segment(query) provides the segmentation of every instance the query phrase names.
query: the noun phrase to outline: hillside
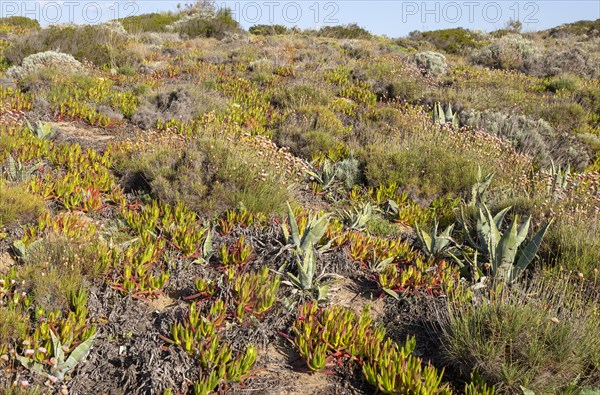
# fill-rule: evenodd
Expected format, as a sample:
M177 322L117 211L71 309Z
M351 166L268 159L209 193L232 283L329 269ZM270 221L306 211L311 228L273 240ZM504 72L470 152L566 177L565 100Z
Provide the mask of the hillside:
M597 394L600 388L600 21L582 21L539 32L521 33L519 22L489 34L460 28L414 33L402 38L376 37L355 24L308 30L259 25L244 31L226 10L186 7L178 13L147 14L98 25L39 26L37 21L17 16L0 21L0 394L483 394Z

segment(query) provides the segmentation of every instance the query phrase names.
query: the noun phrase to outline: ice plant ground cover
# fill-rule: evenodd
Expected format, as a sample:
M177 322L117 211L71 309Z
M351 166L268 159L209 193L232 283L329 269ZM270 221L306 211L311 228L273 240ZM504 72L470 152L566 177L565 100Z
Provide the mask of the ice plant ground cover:
M591 394L600 392L600 105L598 21L584 21L541 32L520 33L516 24L490 34L457 29L415 33L400 39L374 36L354 24L303 31L282 26L255 26L245 33L226 11L215 12L205 1L171 14L148 14L96 26L41 26L25 17L0 20L0 394L243 394Z

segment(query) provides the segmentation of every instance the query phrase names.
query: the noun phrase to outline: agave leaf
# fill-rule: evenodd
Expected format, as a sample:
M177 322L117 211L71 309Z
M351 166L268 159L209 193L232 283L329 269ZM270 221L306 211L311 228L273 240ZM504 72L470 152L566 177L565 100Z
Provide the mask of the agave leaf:
M64 352L60 340L52 330L50 332L51 336L54 355L56 359L58 364L60 364L64 362Z
M41 375L44 375L45 373L43 365L29 358L22 356L17 356L17 358L22 365L22 366L31 371Z
M319 219L315 220L310 220L304 232L300 241L297 245L299 245L302 250L305 250L309 244L317 244L321 239L325 233L328 225L328 215L322 215Z
M526 388L522 386L520 386L520 388L523 393L523 395L535 395L535 393L533 391Z
M326 285L319 286L317 289L317 301L319 302L326 301L327 299L327 295L329 291L329 286L325 284Z
M530 215L527 219L519 228L517 236L517 246L520 246L525 240L527 236L531 220L531 216Z
M10 177L14 182L18 177L17 163L13 156L9 153L7 160L7 170Z
M389 257L385 259L376 264L372 269L373 270L377 272L382 272L389 264L393 262L394 258L395 257Z
M13 244L13 249L17 256L23 259L26 255L28 250L24 243L20 240L16 240Z
M298 226L296 221L295 216L289 202L287 203L288 207L288 219L290 224L291 230L291 234L293 241L296 246L300 246L300 239Z
M600 388L588 387L584 387L583 389L582 387L578 393L578 395L596 395L600 394Z
M316 265L315 261L316 261L314 249L312 243L310 243L307 249L303 251L303 259L301 262L300 257L297 257L297 263L298 275L297 279L299 283L301 289L307 290L312 288L313 281Z
M289 273L286 274L290 281L289 282L292 286L299 289L303 289L300 279L291 273L287 272ZM283 283L287 283L285 280Z
M450 224L440 235L441 236L436 237L436 253L441 253L443 250L452 240L451 234L454 228L454 224Z
M493 265L494 274L503 281L510 278L510 274L513 269L513 266L518 248L518 238L517 221L515 217L512 223L511 227L505 231L500 240L497 248Z
M72 351L67 359L63 364L59 364L57 371L62 377L57 376L57 378L62 379L69 372L88 355L91 349L95 336L91 336L80 344Z
M506 214L512 207L510 206L508 207L507 207L496 214L493 219L496 226L499 230L502 226L502 223L504 219Z
M452 110L451 103L449 103L447 108L446 111L445 116L446 120L451 120L453 118L453 114Z
M511 277L511 281L517 278L523 270L525 270L535 257L540 246L543 238L546 232L552 221L549 221L546 225L539 230L529 242L521 252L519 259L513 271L513 275Z
M483 205L483 208L479 208L479 216L477 224L479 238L485 242L485 246L484 253L489 256L490 260L494 259L496 248L501 237L499 230L487 206Z
M207 234L207 235L203 244L203 260L208 261L213 254L214 252L212 241L212 231L209 227Z
M397 300L400 300L400 297L397 292L394 291L388 288L385 288L385 287L381 289L387 294L393 297Z
M432 247L432 239L431 237L428 233L423 230L419 228L418 224L415 224L415 228L417 237L418 238L420 243L429 255L433 254Z
M477 244L473 238L472 237L470 233L471 232L469 228L468 222L464 213L464 208L462 205L460 208L461 222L461 224L463 228L464 234L466 238L468 243L472 246L479 249Z

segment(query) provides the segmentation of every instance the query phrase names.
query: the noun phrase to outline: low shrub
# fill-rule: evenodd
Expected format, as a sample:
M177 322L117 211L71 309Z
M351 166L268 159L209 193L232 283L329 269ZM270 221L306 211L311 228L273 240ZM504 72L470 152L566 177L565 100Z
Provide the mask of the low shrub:
M20 79L30 74L35 73L41 70L50 68L68 72L82 71L84 66L72 56L68 54L51 51L45 51L47 52L36 53L25 58L20 66L13 66L6 73L7 77L12 78Z
M443 143L421 142L416 142L402 147L398 146L394 147L379 145L368 147L357 155L364 164L365 177L369 185L374 186L396 184L403 189L419 197L431 198L449 193L461 195L467 192L476 180L477 172L477 164L462 153L457 152L453 149L445 147Z
M423 32L411 32L410 37L414 40L423 40L428 42L435 46L439 50L454 54L464 53L464 51L482 46L482 41L480 35L467 29L461 28L454 28L450 29L445 29Z
M551 37L558 37L572 35L576 35L592 37L596 37L600 36L600 18L595 20L583 20L572 23L564 24L550 29L548 32Z
M431 51L424 52L418 53L415 56L415 61L417 65L422 71L425 74L430 74L434 76L438 76L442 75L446 73L448 68L445 56L440 53Z
M578 90L579 86L578 80L572 76L566 75L562 75L549 79L545 84L545 89L551 92L556 93L560 91L567 91L572 92Z
M184 147L165 144L146 152L141 151L127 154L120 162L119 169L124 175L125 186L131 190L146 190L161 201L171 204L175 204L182 201L193 210L204 213L213 213L242 206L256 213L270 214L284 209L286 200L291 200L286 187L271 175L251 165L253 161L249 158L256 152L244 152L229 144L219 140L203 138Z
M550 50L546 51L541 59L540 64L541 68L540 73L544 75L550 75L552 76L567 73L587 78L598 78L600 71L598 65L600 61L600 54L598 50L598 39L594 42L580 42L570 37L558 41Z
M277 35L288 34L290 30L286 27L282 25L264 25L254 25L249 28L249 33L256 35L268 36Z
M499 112L487 110L481 112L470 110L461 113L460 117L461 123L482 130L512 143L519 152L533 157L541 165L549 165L551 160L564 165L569 164L576 168L583 168L589 163L589 157L582 146L574 136L556 131L549 123L542 119L535 120L527 116L515 114L506 114Z
M154 32L163 32L167 31L166 27L178 20L182 16L169 12L163 13L153 13L131 16L124 18L118 20L129 33Z
M271 104L280 108L296 108L313 105L326 105L329 100L329 93L320 87L303 84L296 84L298 85L287 86L283 86L281 90L277 91L273 96L271 100Z
M50 235L31 244L23 260L25 265L20 273L27 284L37 306L44 307L47 311L66 310L70 307L70 296L77 292L83 285L86 279L89 283L97 276L104 274L107 268L105 259L108 254L108 250L102 242L96 241L92 243L71 239L60 235L50 234Z
M547 259L558 269L578 273L582 273L584 277L593 281L600 281L598 262L600 262L600 227L597 217L585 215L576 214L561 216L550 229L542 246L541 253L549 258Z
M39 197L30 193L26 188L19 186L11 186L0 183L0 225L7 226L11 226L19 224L24 225L32 222L38 218L45 209L44 201Z
M317 34L318 36L335 38L342 39L370 39L372 36L370 32L354 23L343 26L324 26L318 30Z
M348 130L334 112L324 106L304 106L293 112L290 112L279 127L275 134L275 140L279 146L289 147L294 154L310 160L320 153L326 153L331 150L336 151L343 149L343 140L348 134Z
M559 100L543 104L538 110L538 114L552 125L558 132L567 133L580 133L585 131L587 126L588 115L586 111L579 103L561 100Z
M492 68L519 70L525 72L532 72L538 65L541 55L541 51L535 43L526 39L519 34L506 34L480 50L474 52L471 59L474 63Z
M121 66L137 66L142 61L142 56L134 46L130 45L126 30L117 22L112 22L99 25L85 25L77 26L73 25L59 26L54 26L21 36L14 40L13 45L8 48L5 53L6 58L14 65L21 63L23 59L32 54L60 49L61 52L72 55L80 61L86 59L99 66L108 66L114 68Z
M162 91L146 99L146 102L139 107L132 117L132 122L144 130L148 130L154 128L158 121L168 121L172 119L179 121L186 122L199 117L208 112L213 111L218 112L225 108L226 104L224 100L217 95L211 93L198 86L187 85L183 85L178 87L170 87L170 89Z
M494 385L500 393L520 393L521 386L537 394L558 393L582 386L598 384L600 369L600 338L596 335L600 329L600 321L598 317L598 294L584 296L578 280L558 279L544 279L539 277L529 283L498 291L486 290L478 302L471 304L450 303L448 311L441 310L438 315L441 347L448 360L466 376L476 370L488 384Z
M42 28L41 27L38 21L27 17L19 16L10 16L12 17L0 18L0 26L9 25L26 29L38 30Z
M239 34L243 32L238 22L233 18L231 9L224 8L219 10L213 15L207 15L203 13L192 13L183 17L165 28L168 31L176 32L191 38L200 37L221 39L230 34Z

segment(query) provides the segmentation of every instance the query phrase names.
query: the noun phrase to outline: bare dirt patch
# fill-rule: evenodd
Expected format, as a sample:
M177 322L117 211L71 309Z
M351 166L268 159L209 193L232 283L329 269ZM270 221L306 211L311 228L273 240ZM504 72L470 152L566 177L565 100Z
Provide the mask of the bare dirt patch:
M351 279L345 279L331 285L330 289L331 297L331 304L341 306L352 309L357 315L361 315L366 305L370 305L370 315L375 319L383 314L385 306L384 298L379 297L375 291L366 293L364 287L360 287L356 282Z
M58 130L54 136L55 141L62 143L78 144L83 148L89 148L97 150L102 150L106 148L109 142L115 138L115 136L107 133L107 131L99 128L95 128L84 124L72 122L52 122L51 125Z

